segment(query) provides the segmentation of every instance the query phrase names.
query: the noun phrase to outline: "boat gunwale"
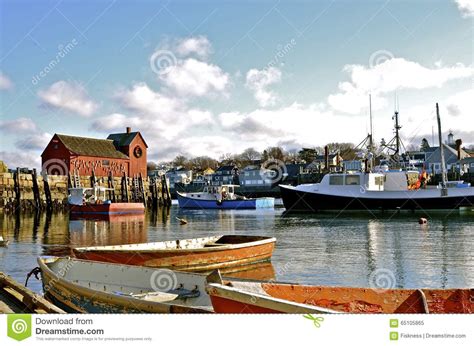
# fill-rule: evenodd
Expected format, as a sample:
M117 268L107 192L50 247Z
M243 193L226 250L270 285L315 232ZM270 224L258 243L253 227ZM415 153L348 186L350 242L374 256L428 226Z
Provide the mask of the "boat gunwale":
M249 198L241 199L225 200L227 199L222 200L222 203L229 202L242 202L244 201L251 202L259 200L270 199L276 200L275 199L274 197L259 197L257 198ZM185 198L190 199L195 201L212 202L216 202L219 200L215 199L205 199L192 197L187 195L189 193L185 193L177 191L176 190L176 194L183 198ZM190 192L193 193L199 193L197 192Z
M179 248L171 248L167 249L157 248L141 249L133 248L133 246L137 246L145 244L150 245L162 244L168 242L177 242L172 240L158 242L114 245L91 247L77 247L72 250L80 253L93 252L99 252L103 253L110 252L130 252L130 251L142 253L161 253L178 252L183 254L197 252L216 252L237 249L254 247L271 243L276 243L276 237L271 237L257 236L265 239L263 239L236 244L219 244L209 247L187 248L177 249ZM183 239L178 241L199 240L204 240L208 239L210 240L217 238L216 240L226 235L197 238Z
M233 300L243 304L246 304L274 310L280 313L316 313L321 314L325 313L336 314L343 314L343 312L313 305L299 303L263 294L255 292L246 291L240 288L231 287L223 284L213 283L206 283L206 290L211 298L211 302L213 296L225 299ZM259 304L251 302L255 299ZM298 309L300 310L292 311L294 309ZM281 308L281 311L276 309ZM277 305L276 307L271 305Z

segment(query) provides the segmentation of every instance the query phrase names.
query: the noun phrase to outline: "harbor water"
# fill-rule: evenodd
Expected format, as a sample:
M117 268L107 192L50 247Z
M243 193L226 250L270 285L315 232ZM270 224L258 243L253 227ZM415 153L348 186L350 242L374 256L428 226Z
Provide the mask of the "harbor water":
M318 215L285 215L283 208L264 210L181 210L174 205L170 208L141 216L124 216L102 221L94 220L70 220L68 214L38 215L12 215L0 214L1 235L10 240L10 246L0 249L0 269L22 283L30 270L37 266L36 258L41 255L70 255L70 248L76 246L109 245L193 238L222 234L263 235L276 237L277 241L272 261L272 277L279 281L318 285L331 285L364 287L433 288L474 287L474 212L432 212L428 214L408 213L330 213ZM32 278L27 286L36 291L41 292L41 283ZM417 220L421 217L428 217L428 224L420 225ZM180 225L176 217L188 220L188 225ZM264 279L269 279L267 268Z

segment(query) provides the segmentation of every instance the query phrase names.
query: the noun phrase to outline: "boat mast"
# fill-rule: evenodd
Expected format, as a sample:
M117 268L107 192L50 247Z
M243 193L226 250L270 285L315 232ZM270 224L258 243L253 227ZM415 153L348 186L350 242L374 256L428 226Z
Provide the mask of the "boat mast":
M442 177L442 183L441 196L446 196L448 195L447 186L446 182L447 182L446 166L445 162L444 151L442 140L441 123L441 122L438 103L436 103L437 122L438 124L438 135L440 150L441 161Z
M369 94L369 106L370 124L370 137L369 144L371 150L373 147L373 130L372 113L371 98L371 94Z

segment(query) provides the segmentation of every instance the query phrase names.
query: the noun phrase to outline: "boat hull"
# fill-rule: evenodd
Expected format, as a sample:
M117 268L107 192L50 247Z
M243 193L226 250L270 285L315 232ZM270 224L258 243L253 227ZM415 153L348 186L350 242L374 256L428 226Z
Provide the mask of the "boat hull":
M470 289L425 289L421 290L409 289L396 289L380 290L368 288L330 287L266 283L250 283L254 286L247 290L216 284L210 284L207 288L215 312L220 313L429 313L474 313L474 292Z
M85 217L89 216L98 215L117 215L138 214L142 214L146 211L143 203L112 203L108 204L96 204L78 205L74 205L70 204L69 208L71 215L84 215Z
M457 195L442 197L438 196L428 197L417 197L416 192L406 193L398 197L396 196L390 198L364 197L362 193L351 196L344 196L325 194L316 192L300 191L293 187L285 186L280 186L283 203L287 212L315 212L327 210L426 210L430 209L445 210L459 209L461 207L472 207L474 204L474 195Z
M99 250L93 248L89 249L85 248L73 249L74 255L78 258L89 260L158 268L169 268L175 270L180 270L200 272L209 271L215 269L219 269L237 267L270 260L275 246L276 238L267 238L265 239L232 245L233 244L211 247L206 247L193 249L189 249L141 250L131 245L129 250L118 247L108 247ZM239 236L226 236L229 237L239 238Z
M149 279L150 270L128 266L120 266L109 264L91 262L86 264L86 272L82 274L83 279L69 280L64 277L69 270L77 270L76 263L82 263L78 266L84 266L84 261L53 257L40 257L38 261L41 271L43 290L46 298L67 312L82 313L204 313L213 312L210 305L208 309L201 306L190 306L136 299L128 295L118 293L123 288L128 289L137 282L146 278L149 286L153 282L153 275ZM86 281L85 277L93 276L98 273L102 274L94 280L101 280L105 277L117 276L117 283L105 283L102 290L89 288L92 284L97 284L93 279L87 288L77 282ZM204 278L194 275L195 279L191 278L191 283L188 282L187 286L203 287ZM62 266L57 273L48 267L48 261L63 261ZM182 278L192 274L174 272L173 279L178 283ZM146 290L152 291L153 287L137 287L137 291ZM97 272L95 267L102 266L104 270ZM159 275L154 280L161 280ZM207 301L207 296L200 299ZM112 290L109 286L117 290ZM130 278L126 279L129 274ZM157 281L157 285L161 284ZM107 292L105 289L107 284Z
M274 208L274 198L240 199L242 200L225 200L221 201L213 200L207 200L187 197L179 193L177 193L179 208L198 209L251 209L270 208Z

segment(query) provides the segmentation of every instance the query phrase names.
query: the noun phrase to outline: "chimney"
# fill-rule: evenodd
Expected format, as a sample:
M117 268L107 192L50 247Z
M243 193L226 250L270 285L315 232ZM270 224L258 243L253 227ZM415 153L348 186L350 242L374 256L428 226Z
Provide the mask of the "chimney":
M462 141L461 139L457 139L455 142L458 158L458 160L461 160L461 151Z
M131 127L126 127L126 133L131 133Z

